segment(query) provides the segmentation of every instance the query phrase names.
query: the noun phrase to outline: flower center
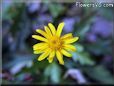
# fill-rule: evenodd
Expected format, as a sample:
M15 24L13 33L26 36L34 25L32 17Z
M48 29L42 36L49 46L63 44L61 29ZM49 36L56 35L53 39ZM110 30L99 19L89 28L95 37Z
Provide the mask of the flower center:
M49 38L49 47L54 50L58 50L61 49L62 45L63 44L61 39L59 37L55 36L53 36L53 38L52 36L50 40Z

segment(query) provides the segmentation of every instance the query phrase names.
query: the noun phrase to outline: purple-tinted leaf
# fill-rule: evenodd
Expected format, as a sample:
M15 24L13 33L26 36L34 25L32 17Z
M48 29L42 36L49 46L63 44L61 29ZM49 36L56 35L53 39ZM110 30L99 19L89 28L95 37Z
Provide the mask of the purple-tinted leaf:
M96 17L95 23L93 25L92 29L92 33L94 33L99 35L103 37L104 38L109 37L111 35L113 27L113 23L102 18L98 17L97 19Z
M69 69L65 74L64 78L68 78L66 77L70 76L74 79L77 80L79 84L86 83L87 82L85 78L81 72L80 70L76 69Z
M39 29L43 29L45 25L46 25L50 22L53 22L52 16L46 14L44 15L43 13L41 16L40 14L36 20L34 20L33 27L34 30L41 28Z
M65 24L64 29L62 29L66 32L72 32L73 31L75 22L78 22L79 20L79 18L66 18L62 20L66 23Z
M28 10L30 13L33 13L39 10L40 8L40 2L35 2L37 3L33 2L35 3L29 3L27 4Z
M89 42L93 42L92 43L97 41L97 36L94 34L88 33L86 37L86 38Z

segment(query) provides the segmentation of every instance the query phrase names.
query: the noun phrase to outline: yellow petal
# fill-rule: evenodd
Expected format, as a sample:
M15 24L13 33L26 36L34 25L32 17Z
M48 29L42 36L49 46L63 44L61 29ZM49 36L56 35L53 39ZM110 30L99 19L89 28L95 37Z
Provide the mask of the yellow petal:
M50 54L48 59L49 63L52 63L53 60L55 55L55 51L52 51Z
M34 45L33 46L33 50L35 50L42 49L42 50L47 48L49 46L45 43L38 43Z
M42 30L38 29L35 31L41 34L41 35L47 38L48 38L48 37L47 33Z
M53 24L51 23L48 24L48 25L53 35L55 35L56 31L56 30Z
M49 55L50 51L48 48L45 52L38 57L38 61L44 60L48 55Z
M56 51L56 55L58 60L60 64L64 65L63 56L59 51Z
M37 35L32 35L32 38L42 41L47 42L49 41L45 38Z
M72 34L73 33L69 33L61 37L61 39L68 39L73 37Z
M70 51L76 51L76 50L75 46L68 44L69 45L64 45L64 49Z
M44 26L46 33L50 36L52 36L52 34L50 30L47 26Z
M69 39L65 40L66 45L67 44L76 42L79 38L80 37L76 37Z
M62 30L64 26L64 22L63 22L58 25L56 36L57 35L59 37L60 37Z
M44 52L46 50L36 50L32 53L37 54L39 54Z
M43 42L39 42L41 43L36 43L38 44L33 45L33 48L38 47L45 45L47 45L47 43Z
M68 52L66 50L62 49L61 52L62 54L68 57L72 57L72 55Z

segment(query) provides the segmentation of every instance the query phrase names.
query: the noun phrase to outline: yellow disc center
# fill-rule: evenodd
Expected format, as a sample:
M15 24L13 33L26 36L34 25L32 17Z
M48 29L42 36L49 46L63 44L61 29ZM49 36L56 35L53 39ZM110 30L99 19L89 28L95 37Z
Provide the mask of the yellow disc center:
M63 43L62 44L62 40L58 37L55 36L51 37L51 39L49 39L49 47L54 50L57 50L61 48Z

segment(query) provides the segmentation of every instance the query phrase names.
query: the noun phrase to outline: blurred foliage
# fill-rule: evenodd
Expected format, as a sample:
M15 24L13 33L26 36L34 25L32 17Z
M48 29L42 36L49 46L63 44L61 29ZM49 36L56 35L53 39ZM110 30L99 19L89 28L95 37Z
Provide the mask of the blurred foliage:
M94 63L90 58L90 57L89 53L85 52L83 46L82 46L78 44L76 44L77 52L73 53L73 60L77 62L78 61L79 61L81 65L94 65Z
M62 5L58 4L49 4L49 10L51 14L54 18L61 14L64 10L65 9Z
M54 83L59 83L61 81L60 78L61 74L61 70L59 66L57 64L53 63L48 66L47 67L45 70L44 74L48 82L48 80L49 76L50 78L53 84Z
M34 3L29 2L21 3L15 3L11 1L4 0L2 4L3 4L2 15L2 49L2 58L3 63L2 68L3 66L2 73L2 77L0 76L3 80L2 79L2 84L18 84L22 83L31 84L63 84L76 83L80 84L78 81L84 80L86 84L87 83L95 83L110 84L114 84L114 77L112 76L113 72L112 51L112 41L111 37L112 35L111 33L113 28L111 27L114 22L113 15L114 15L113 8L81 8L75 7L75 3L52 3L47 1L46 3L40 3L42 2ZM66 58L64 55L65 65L63 66L58 64L57 60L55 58L53 63L52 64L48 63L47 59L41 62L37 61L37 59L39 55L34 55L32 50L32 46L38 42L31 38L31 35L35 33L35 28L39 28L43 29L43 26L48 24L51 20L53 24L58 25L59 22L63 21L63 22L67 21L67 23L74 21L73 22L70 26L66 25L67 29L64 28L63 33L70 32L72 32L74 36L76 36L80 37L79 41L74 44L77 50L77 51L72 53L73 57L71 58ZM69 75L68 77L64 77L70 69L72 71ZM101 24L100 26L95 23L97 23L97 19L100 19ZM71 69L78 70L78 72L74 71ZM103 28L101 27L105 26L109 28ZM97 30L95 29L97 28L102 28L101 29ZM81 77L85 77L82 80ZM96 27L92 27L96 25Z
M107 71L108 70L101 65L94 67L85 69L85 71L87 74L88 75L92 78L96 80L96 81L100 81L100 83L110 84L114 84L113 79L114 81L114 79L110 73L111 72Z

